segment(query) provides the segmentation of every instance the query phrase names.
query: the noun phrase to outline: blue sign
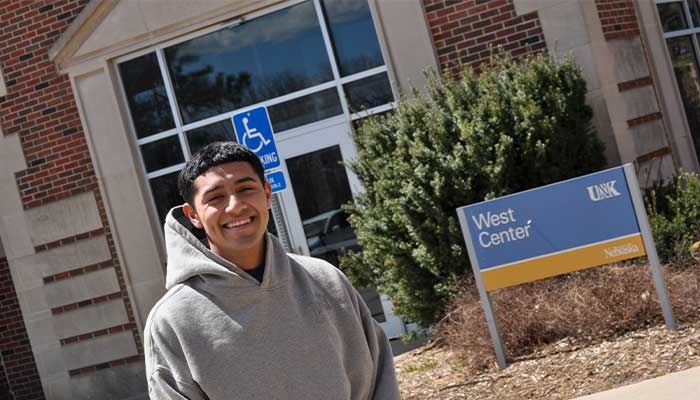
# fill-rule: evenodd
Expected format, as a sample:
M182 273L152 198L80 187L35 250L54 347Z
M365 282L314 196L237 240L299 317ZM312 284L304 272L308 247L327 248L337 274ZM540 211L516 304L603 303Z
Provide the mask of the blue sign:
M280 158L276 146L273 132L267 110L264 106L233 115L232 119L238 142L255 152L261 160L265 170L276 168L280 166Z
M283 171L275 171L265 175L265 179L269 182L272 188L272 193L279 192L287 188L286 182Z
M488 290L559 274L646 254L623 166L460 208L462 224L468 228L476 259Z

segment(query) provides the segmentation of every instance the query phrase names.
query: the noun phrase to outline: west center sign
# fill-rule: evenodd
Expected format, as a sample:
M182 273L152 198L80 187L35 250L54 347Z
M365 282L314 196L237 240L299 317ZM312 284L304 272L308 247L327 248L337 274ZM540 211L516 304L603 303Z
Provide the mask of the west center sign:
M654 244L633 166L630 164L623 166L514 194L462 207L457 210L471 263L501 367L505 367L505 358L502 351L498 331L488 295L490 291L596 266L647 255L651 264L657 290L668 328L675 328Z
M486 290L493 290L569 272L589 267L646 255L642 237L624 173L621 167L464 207L459 210L466 220Z

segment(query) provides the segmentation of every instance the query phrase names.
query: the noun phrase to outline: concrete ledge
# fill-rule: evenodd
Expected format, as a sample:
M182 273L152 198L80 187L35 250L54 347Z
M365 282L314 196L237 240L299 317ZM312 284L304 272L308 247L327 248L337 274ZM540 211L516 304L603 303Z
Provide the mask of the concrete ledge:
M96 338L65 345L62 349L64 358L68 369L72 370L103 363L136 355L138 354L132 331L126 331L115 334L103 336Z
M82 301L117 292L121 290L119 286L115 270L113 268L109 268L48 284L45 287L47 301L50 308L53 308Z
M613 60L615 77L618 83L624 82L649 76L650 74L645 53L639 37L633 37L630 38L607 41Z
M36 264L41 268L43 276L48 276L110 260L111 256L107 240L105 236L100 236L82 240L36 254Z
M57 336L61 339L88 333L115 326L125 324L129 322L124 303L122 299L111 301L90 306L80 308L76 310L59 314L53 317L53 325Z
M30 209L26 211L26 217L32 242L36 246L52 242L102 228L102 224L95 197L92 192L88 192Z

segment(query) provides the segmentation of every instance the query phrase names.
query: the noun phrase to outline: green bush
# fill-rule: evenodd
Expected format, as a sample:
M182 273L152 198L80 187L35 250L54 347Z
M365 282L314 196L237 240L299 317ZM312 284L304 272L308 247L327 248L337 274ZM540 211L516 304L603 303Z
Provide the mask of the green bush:
M659 256L664 263L686 264L692 261L691 246L700 239L700 175L686 172L682 172L669 187L652 189L646 199L650 223Z
M369 118L353 133L359 156L350 165L366 189L348 209L363 252L347 254L341 261L342 267L358 285L376 285L391 296L398 314L409 320L419 322L426 326L442 313L454 282L471 271L455 208L462 206L595 171L604 166L603 146L591 126L592 110L585 103L586 86L578 68L570 57L560 62L539 54L517 62L507 58L498 58L479 75L466 68L458 79L448 76L442 80L430 75L426 94L409 100L402 98L394 112Z

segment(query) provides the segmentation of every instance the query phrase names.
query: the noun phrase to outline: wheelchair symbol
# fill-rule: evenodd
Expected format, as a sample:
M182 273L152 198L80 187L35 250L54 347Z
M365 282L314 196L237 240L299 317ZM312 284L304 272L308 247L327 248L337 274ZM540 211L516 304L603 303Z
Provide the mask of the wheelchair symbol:
M244 117L242 120L245 130L245 131L242 137L242 144L250 149L256 153L260 151L263 147L268 145L272 141L265 138L257 129L248 127L248 118ZM258 146L254 147L248 144L248 140L257 138L258 142Z

